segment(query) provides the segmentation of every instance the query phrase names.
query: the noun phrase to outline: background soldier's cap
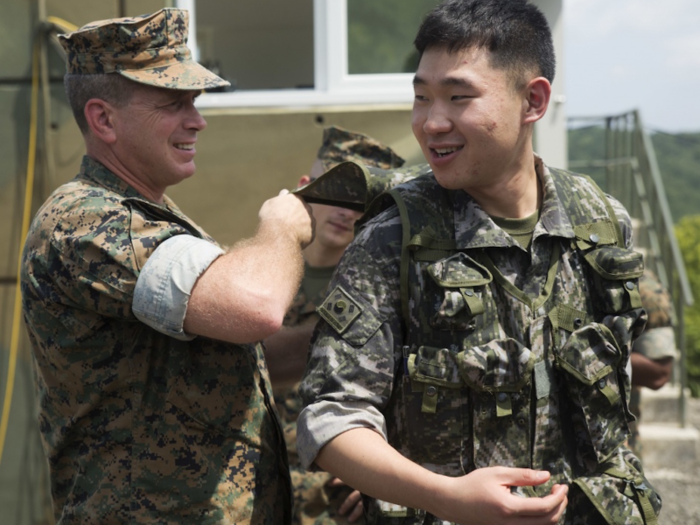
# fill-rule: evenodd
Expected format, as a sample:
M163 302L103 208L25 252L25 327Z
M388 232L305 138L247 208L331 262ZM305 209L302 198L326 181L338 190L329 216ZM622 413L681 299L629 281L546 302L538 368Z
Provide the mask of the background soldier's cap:
M325 171L344 161L350 161L387 170L400 167L404 164L405 160L395 153L392 149L365 135L353 132L335 126L331 126L324 129L322 145L318 152L317 157L322 163Z
M186 10L166 8L149 15L102 20L90 23L69 34L59 35L59 39L67 54L67 73L81 75L116 73L139 83L170 89L195 90L226 86L230 84L194 61L186 45L189 14Z

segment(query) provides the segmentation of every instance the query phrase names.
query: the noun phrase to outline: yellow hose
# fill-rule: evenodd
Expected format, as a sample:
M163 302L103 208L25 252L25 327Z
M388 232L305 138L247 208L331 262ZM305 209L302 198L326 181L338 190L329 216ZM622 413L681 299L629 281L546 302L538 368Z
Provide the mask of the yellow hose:
M12 330L8 366L8 375L0 423L0 465L2 460L6 438L12 401L19 345L21 314L21 294L20 279L23 245L27 235L31 218L31 207L33 195L37 142L38 112L39 63L41 39L45 34L39 33L36 38L33 46L32 65L32 81L29 142L24 205L17 269L17 282L15 295ZM48 16L47 21L55 26L60 31L71 32L77 30L78 26L58 17Z
M56 26L61 30L67 32L72 32L77 30L79 27L65 20L58 17L52 16L48 16L46 21Z
M8 425L13 392L19 343L21 312L21 300L20 277L22 257L22 248L29 229L34 180L37 136L38 104L39 70L39 55L40 37L37 37L33 47L32 70L32 83L30 121L29 146L23 215L17 270L17 282L15 295L13 320L8 369L8 375L0 424L0 465L2 460Z

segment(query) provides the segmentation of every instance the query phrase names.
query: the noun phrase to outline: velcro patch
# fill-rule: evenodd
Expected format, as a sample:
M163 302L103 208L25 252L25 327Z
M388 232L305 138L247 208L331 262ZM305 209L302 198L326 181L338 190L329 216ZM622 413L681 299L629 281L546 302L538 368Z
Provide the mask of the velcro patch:
M317 308L317 312L325 320L341 335L361 314L364 309L354 300L350 296L340 285L337 285L327 297L321 306Z

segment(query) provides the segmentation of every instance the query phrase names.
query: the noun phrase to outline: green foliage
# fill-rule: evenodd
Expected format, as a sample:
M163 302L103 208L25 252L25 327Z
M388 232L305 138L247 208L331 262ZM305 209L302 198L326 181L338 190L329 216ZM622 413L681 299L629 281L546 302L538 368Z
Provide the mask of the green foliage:
M682 254L695 300L695 304L691 307L685 309L684 318L686 349L686 363L688 378L688 382L694 397L700 397L700 215L685 216L676 226L675 231Z
M683 217L687 215L700 214L700 133L689 133L669 134L660 132L652 134L652 140L661 172L664 179L667 196L669 201L673 218L676 223Z
M419 26L424 16L440 2L437 0L353 0L348 2L348 57L350 74L369 74L414 72L417 61L417 54L412 44Z
M674 222L678 223L681 218L687 215L700 214L700 133L688 133L670 134L656 131L651 136ZM605 158L605 149L604 130L600 125L580 128L570 129L568 134L569 146L569 162L582 161L601 160ZM583 172L589 175L604 188L605 175L603 168L587 168L579 169L573 164L571 170Z

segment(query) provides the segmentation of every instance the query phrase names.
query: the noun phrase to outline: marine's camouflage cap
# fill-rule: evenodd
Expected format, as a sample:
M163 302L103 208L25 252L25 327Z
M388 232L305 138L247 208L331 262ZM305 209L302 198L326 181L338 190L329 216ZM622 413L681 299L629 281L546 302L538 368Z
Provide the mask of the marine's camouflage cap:
M164 88L184 90L198 90L231 85L194 61L186 44L187 40L189 13L182 9L166 8L149 15L102 20L90 23L69 34L59 35L59 40L67 54L67 73L81 75L117 73L136 82Z
M390 148L364 134L352 132L336 126L331 126L324 129L322 144L316 157L322 162L325 172L343 161L352 161L386 170L400 167L406 162Z

